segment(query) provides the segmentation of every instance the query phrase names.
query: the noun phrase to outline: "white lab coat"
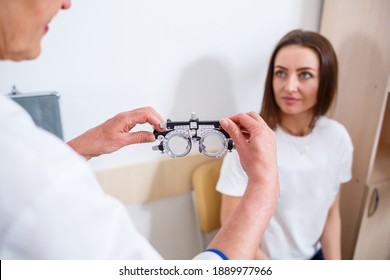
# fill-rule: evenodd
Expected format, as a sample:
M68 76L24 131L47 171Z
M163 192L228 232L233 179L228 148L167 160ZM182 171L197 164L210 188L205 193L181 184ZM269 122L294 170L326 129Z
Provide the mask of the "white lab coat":
M36 127L28 114L14 102L5 96L0 96L0 259L161 259L161 257L143 236L137 232L125 208L119 201L103 192L92 171L86 161L58 138L43 130ZM216 254L208 252L199 254L198 258L220 259Z

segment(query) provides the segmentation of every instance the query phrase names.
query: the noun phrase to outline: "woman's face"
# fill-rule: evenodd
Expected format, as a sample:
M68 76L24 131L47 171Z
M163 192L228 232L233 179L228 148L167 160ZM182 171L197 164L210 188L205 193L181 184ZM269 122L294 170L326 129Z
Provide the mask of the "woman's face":
M0 0L0 59L22 60L35 58L40 54L41 48L41 40L48 30L48 24L60 9L68 9L71 4L71 0Z
M273 89L276 102L281 111L281 117L288 115L307 115L312 116L314 107L317 102L317 96L319 84L319 59L315 51L309 48L297 45L289 45L279 50L275 58L273 80Z

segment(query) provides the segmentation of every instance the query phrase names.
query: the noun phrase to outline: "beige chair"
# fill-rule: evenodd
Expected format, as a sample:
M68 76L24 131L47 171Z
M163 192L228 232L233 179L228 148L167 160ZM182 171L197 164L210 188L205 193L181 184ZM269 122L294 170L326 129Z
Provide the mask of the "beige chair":
M203 247L202 249L206 248L208 243L207 236L215 232L215 231L221 227L220 220L221 194L215 189L219 176L222 160L223 159L216 159L202 164L195 169L192 175L192 183L194 194L195 209L200 229L201 241Z

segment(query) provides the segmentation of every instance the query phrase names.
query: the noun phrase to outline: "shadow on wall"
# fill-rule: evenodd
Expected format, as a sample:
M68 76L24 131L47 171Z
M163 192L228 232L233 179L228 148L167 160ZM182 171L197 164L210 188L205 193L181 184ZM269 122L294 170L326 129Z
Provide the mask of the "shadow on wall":
M192 112L195 112L200 120L217 120L235 114L237 110L234 101L232 81L227 68L222 62L214 58L203 58L190 65L183 71L176 90L176 96L172 110L168 118L174 120L188 120Z
M304 0L301 6L300 17L300 23L298 28L300 28L306 30L318 31L320 28L320 20L322 12L323 3L324 1L323 0L317 1L308 0ZM313 23L316 22L316 24ZM307 28L310 27L312 28Z
M192 112L196 113L200 121L212 120L218 120L224 117L228 117L236 113L236 107L234 103L232 81L226 66L219 60L212 58L204 58L188 66L183 72L179 81L176 92L176 96L171 113L168 117L173 121L188 121ZM169 207L165 206L163 211L157 207L150 208L150 231L149 240L159 249L161 254L169 259L178 259L191 258L201 250L199 240L199 234L192 201L187 199L189 194L164 199L172 200L176 199L174 203ZM160 183L172 189L179 188L174 182L179 182L188 181L189 186L181 186L184 188L190 188L190 178L192 171L200 162L214 160L203 156L198 156L199 160L189 164L182 164L174 170L168 170L162 161L160 162L155 174L164 173L169 175L171 183L167 182L163 183L160 178L156 178ZM190 159L189 155L186 159L167 159L174 165L180 161ZM170 211L171 215L162 219L162 212ZM193 145L191 153L198 155L197 146ZM183 179L183 174L188 174L188 179ZM183 219L185 219L187 225L183 227ZM169 229L168 231L160 230L165 227Z

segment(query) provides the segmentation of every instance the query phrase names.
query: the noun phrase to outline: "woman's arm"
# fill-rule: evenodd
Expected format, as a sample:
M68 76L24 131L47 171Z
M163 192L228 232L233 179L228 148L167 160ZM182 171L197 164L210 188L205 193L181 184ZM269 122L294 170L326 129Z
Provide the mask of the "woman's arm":
M321 244L323 253L325 259L334 260L341 260L341 220L339 208L340 200L340 194L339 192L332 206L329 210L327 219L325 225L324 230L320 239Z
M262 247L259 247L256 253L255 259L258 260L268 260L270 259L268 255L266 254L265 253L261 248Z
M237 206L238 205L241 198L242 197L236 196L231 196L223 194L222 193L221 205L221 209L220 216L221 224L224 224L233 211Z

